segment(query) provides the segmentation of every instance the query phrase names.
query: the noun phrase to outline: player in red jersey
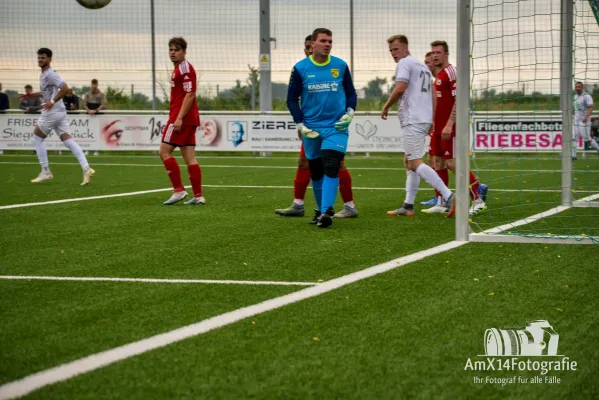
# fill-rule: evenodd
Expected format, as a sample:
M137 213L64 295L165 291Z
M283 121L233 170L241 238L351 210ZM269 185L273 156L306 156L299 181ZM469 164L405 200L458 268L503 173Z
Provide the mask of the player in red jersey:
M282 216L295 216L304 217L304 199L306 191L311 179L309 164L304 151L303 143L302 142L294 184L294 200L291 206L285 209L276 209L275 213ZM344 203L344 208L335 214L333 218L356 218L358 214L353 198L351 175L345 165L345 161L341 160L339 175L339 190ZM308 35L305 39L305 46L304 51L306 58L312 54L312 35ZM311 222L316 223L315 219Z
M196 130L200 123L196 95L196 73L191 64L185 59L187 43L182 37L175 37L169 40L169 56L175 67L171 75L171 87L169 119L164 129L159 154L164 164L175 193L163 204L168 205L176 203L189 196L182 183L179 165L173 155L174 148L179 147L189 173L189 177L193 191L193 198L184 203L188 205L205 204L205 200L202 194L202 176L201 169L195 157L195 149L196 141L195 136Z
M455 142L456 128L455 124L456 114L456 83L457 77L455 68L448 61L449 52L447 43L443 41L435 41L430 44L434 67L438 70L435 80L435 87L437 94L437 107L434 119L434 130L432 135L429 155L433 156L435 169L445 184L449 183L448 169L455 173ZM473 200L470 215L474 214L486 208L485 204L478 193L479 185L478 179L470 170L470 193ZM441 213L447 210L443 207L436 205L421 211L427 213Z

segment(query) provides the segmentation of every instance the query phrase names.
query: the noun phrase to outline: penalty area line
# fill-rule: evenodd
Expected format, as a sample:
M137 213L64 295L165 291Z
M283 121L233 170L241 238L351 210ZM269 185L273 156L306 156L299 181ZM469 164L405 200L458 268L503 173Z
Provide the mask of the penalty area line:
M4 384L0 388L0 399L11 399L24 396L40 388L78 376L135 356L229 325L244 319L270 311L304 300L324 294L367 278L393 270L434 255L457 248L468 242L462 242L453 241L399 258L353 273L337 278L282 296L206 319L202 321L102 352L98 353L30 375L22 379Z
M7 280L38 280L61 281L96 281L119 282L163 283L196 284L213 284L236 285L270 285L293 286L313 286L319 284L314 282L296 282L272 281L215 280L193 279L165 279L143 278L128 278L106 277L72 277L50 276L22 276L0 275L0 279Z

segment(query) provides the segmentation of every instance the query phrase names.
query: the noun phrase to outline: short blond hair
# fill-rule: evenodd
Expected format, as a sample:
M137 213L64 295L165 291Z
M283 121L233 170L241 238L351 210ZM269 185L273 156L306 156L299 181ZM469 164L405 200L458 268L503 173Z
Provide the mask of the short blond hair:
M398 41L403 44L409 45L408 44L408 38L404 35L398 34L400 35L394 35L388 38L387 40L388 44L390 44L397 40Z

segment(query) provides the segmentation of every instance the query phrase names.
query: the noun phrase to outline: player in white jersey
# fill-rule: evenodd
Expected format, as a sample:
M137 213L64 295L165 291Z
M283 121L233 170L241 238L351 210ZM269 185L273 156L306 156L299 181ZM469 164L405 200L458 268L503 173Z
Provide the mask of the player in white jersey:
M43 103L41 107L42 112L34 128L33 142L42 170L38 177L30 182L37 183L54 178L49 168L47 150L44 140L53 130L68 149L75 155L83 170L83 181L81 185L88 185L95 172L89 165L81 148L69 133L69 123L64 103L62 99L70 89L67 84L50 66L53 52L47 48L40 48L38 52L38 64L42 72L40 78L40 92L19 95L21 99L41 97Z
M577 153L576 155L578 138L583 138L584 144L589 145L599 152L599 146L595 140L590 136L591 124L590 118L594 107L592 97L584 90L584 86L582 82L576 82L575 87L575 93L573 97L574 107L574 122L572 140L572 159L577 161Z
M404 133L404 157L407 173L405 202L398 209L387 212L388 215L397 216L414 216L414 204L421 177L430 185L441 193L442 199L442 206L447 208L449 213L447 217L453 216L455 209L455 196L447 187L435 171L423 162L423 157L426 152L425 140L432 122L436 105L436 94L432 85L433 77L427 66L410 55L407 36L402 35L394 35L387 39L391 55L397 64L395 76L396 85L394 89L381 112L381 117L386 120L390 108L401 98L398 114L401 126Z

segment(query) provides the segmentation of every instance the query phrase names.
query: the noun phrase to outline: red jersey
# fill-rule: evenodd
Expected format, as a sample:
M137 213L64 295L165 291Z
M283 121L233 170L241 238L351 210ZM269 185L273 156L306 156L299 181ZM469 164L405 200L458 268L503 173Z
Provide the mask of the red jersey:
M448 66L438 73L435 79L435 87L437 95L437 104L434 121L435 125L435 134L441 135L442 131L446 125L451 115L451 113L455 103L456 89L456 70L450 63ZM452 132L455 133L455 123Z
M196 74L194 69L190 63L186 60L182 60L175 68L171 76L171 88L170 103L169 122L174 122L176 119L181 109L184 97L188 93L196 93ZM183 125L190 126L198 126L200 125L198 108L195 96L191 107L183 119Z

